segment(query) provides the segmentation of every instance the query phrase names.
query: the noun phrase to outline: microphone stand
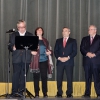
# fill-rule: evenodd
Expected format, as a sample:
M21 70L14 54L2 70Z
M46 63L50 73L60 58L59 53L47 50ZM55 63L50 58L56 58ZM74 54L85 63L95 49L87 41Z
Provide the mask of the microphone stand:
M7 83L6 94L0 95L0 97L9 97L10 93L9 95L9 82L10 70L10 53L9 46L10 44L8 42L8 51L9 49L8 58L8 62L7 75L6 73L7 79ZM10 35L12 34L9 34L9 38L10 40Z
M31 97L35 98L34 97L33 94L32 94L27 90L26 85L26 66L27 56L27 52L29 48L28 46L23 47L25 48L25 87L24 94L24 98L26 98L26 92L28 96L32 99Z
M31 44L29 48L28 46L23 47L23 45L21 45L25 50L25 75L24 73L25 79L25 88L21 90L17 93L13 94L15 95L18 95L24 99L26 98L26 93L30 98L31 99L33 98L31 97L35 98L33 94L29 92L27 88L26 87L26 67L27 63L26 65L27 61L27 53L28 49L32 46ZM21 92L24 91L24 96L23 96L20 94L19 93Z

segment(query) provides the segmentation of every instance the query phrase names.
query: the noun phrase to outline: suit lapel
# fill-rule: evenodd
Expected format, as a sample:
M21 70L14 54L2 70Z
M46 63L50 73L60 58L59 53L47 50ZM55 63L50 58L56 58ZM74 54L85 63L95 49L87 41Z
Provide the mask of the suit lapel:
M91 45L92 46L94 44L98 37L96 34Z
M28 34L26 30L25 36L28 36Z
M66 43L65 47L67 47L71 41L70 37L69 37Z
M71 40L71 38L69 37L66 43L65 48L70 44ZM61 45L63 48L63 38L61 38Z
M88 36L86 44L89 44L89 47L91 45L90 42L90 36Z
M61 38L61 45L63 49L63 38Z
M91 45L93 45L97 39L97 35L96 34Z
M19 32L16 32L16 36L20 36Z

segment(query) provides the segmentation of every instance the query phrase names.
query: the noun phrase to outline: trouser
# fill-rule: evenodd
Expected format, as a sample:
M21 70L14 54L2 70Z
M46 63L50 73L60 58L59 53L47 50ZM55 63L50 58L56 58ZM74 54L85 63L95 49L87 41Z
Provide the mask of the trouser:
M62 84L64 71L65 69L67 80L67 86L66 95L72 94L73 90L73 84L72 86L73 76L73 66L68 66L64 65L66 66L57 66L57 90L58 90L57 94L62 95L63 91L62 90Z
M13 63L13 71L12 84L12 92L13 94L19 92L20 91L25 89L25 63ZM27 62L26 67L26 76L29 68L29 65ZM23 92L23 91L20 93L22 94Z
M95 90L97 95L100 96L100 65L95 65L92 63L88 64L90 65L86 65L84 66L85 76L85 80L86 86L85 93L86 95L90 95L91 93L91 89L92 75L93 75L94 80L94 84Z
M39 94L39 89L40 91L39 84L40 77L41 75L42 86L42 90L43 94L47 93L47 71L48 65L48 61L44 61L46 62L40 62L39 65L40 73L34 73L33 76L34 80L34 84L35 94Z

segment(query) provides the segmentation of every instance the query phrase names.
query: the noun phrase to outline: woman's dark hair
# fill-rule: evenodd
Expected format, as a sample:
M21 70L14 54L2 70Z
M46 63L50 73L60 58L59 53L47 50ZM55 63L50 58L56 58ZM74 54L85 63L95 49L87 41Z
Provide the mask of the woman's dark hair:
M42 37L44 35L44 31L42 27L37 27L35 30L35 34L37 37L37 30L42 29Z

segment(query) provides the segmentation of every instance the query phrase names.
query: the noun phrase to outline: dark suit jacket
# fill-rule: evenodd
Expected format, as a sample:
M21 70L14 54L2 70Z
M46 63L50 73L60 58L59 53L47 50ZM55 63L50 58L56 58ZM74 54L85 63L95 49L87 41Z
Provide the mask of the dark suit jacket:
M9 42L9 49L12 53L12 63L18 63L22 62L25 63L25 50L17 50L13 51L13 47L15 44L15 38L16 36L20 36L19 33L20 32L15 32L11 34ZM30 63L31 61L31 52L29 49L27 52L27 58L26 63ZM30 33L26 31L25 36L32 36L32 33Z
M80 50L83 56L83 66L90 64L92 62L94 64L100 64L100 36L98 35L96 35L93 40L92 45L90 45L90 36L83 37L82 42L81 40ZM91 52L96 54L96 57L92 58L87 57L86 54L89 52Z
M57 39L56 42L54 50L54 53L57 60L57 66L67 65L70 66L74 66L74 57L76 56L77 52L77 45L76 40L69 37L66 44L65 48L63 48L63 38ZM59 61L58 58L59 57L68 57L69 55L70 59L68 61L64 62ZM63 53L64 51L64 55Z

